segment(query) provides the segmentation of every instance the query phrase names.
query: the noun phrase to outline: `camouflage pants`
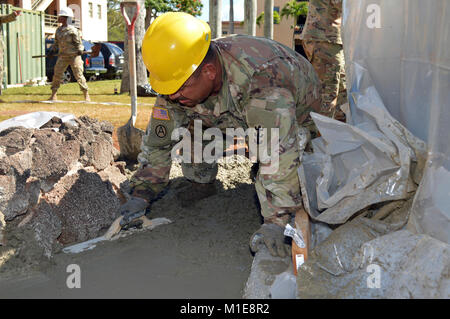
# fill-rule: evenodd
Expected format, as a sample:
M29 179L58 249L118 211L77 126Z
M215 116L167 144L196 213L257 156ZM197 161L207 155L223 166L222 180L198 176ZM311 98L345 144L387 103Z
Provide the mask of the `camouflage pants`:
M344 67L345 63L342 45L330 43L323 41L304 40L303 43L304 50L307 56L317 73L322 85L322 114L334 118L339 118L343 116L343 112L335 109L346 102L347 97L345 79L345 71Z
M54 73L51 87L52 91L57 91L60 86L64 73L70 64L73 74L79 85L82 91L87 91L88 87L86 83L86 80L83 74L83 61L81 56L71 57L64 57L60 56L57 60L56 64L54 68Z
M298 208L302 206L297 170L292 170L290 176L286 176L285 185L281 186L271 182L271 175L264 175L259 171L256 177L255 183L255 187L261 207L261 213L265 220L274 223L281 225L285 225L289 220L291 214ZM183 175L189 180L198 183L210 183L215 180L218 172L218 163L181 163ZM301 133L305 134L308 130L295 125L295 132L292 137L293 143L291 148L287 150L284 157L280 159L279 165L279 169L282 173L289 170L287 168L293 165L298 165L300 154L302 154L307 141L301 142L302 138L300 138ZM278 194L284 193L286 196L279 197L276 203L273 203L273 199L268 199L267 187ZM273 214L273 210L283 208L282 214ZM298 147L293 145L300 145Z

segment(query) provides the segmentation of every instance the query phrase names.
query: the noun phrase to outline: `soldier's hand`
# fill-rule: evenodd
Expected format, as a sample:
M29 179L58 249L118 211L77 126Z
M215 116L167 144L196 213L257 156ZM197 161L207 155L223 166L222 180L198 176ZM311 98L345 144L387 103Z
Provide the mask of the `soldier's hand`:
M257 252L261 244L265 244L269 251L271 255L275 257L278 256L283 258L284 257L291 255L291 247L283 241L285 240L284 232L284 228L275 224L268 224L264 223L252 236L250 242L250 247L253 252Z
M20 14L21 16L21 11L16 10L14 11L13 12L17 18Z

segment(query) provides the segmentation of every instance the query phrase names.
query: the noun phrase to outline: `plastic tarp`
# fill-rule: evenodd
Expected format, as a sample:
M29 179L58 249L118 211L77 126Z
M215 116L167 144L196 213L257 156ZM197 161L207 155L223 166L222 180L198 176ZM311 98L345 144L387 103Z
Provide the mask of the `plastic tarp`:
M372 86L360 95L354 94L361 117L361 122L356 125L346 124L312 112L312 117L322 136L312 141L314 153L310 154L304 153L299 176L309 176L301 179L308 196L307 211L318 221L330 224L340 224L344 223L357 212L372 204L393 200L405 199L417 188L411 176L418 175L426 156L425 143L417 139L387 112L379 96Z
M407 222L411 203L410 199L399 209L395 210L380 220L376 215L370 217L370 212L364 216L359 216L336 229L319 245L312 251L307 262L302 265L298 271L297 282L299 298L450 298L450 280L448 276L450 269L450 246L427 235L414 234L403 229Z
M450 72L450 2L446 0L399 0L395 1L383 0L363 0L351 1L345 0L343 8L343 35L347 77L350 95L363 92L371 86L380 94L387 111L417 137L427 142L429 155L424 177L417 193L410 222L411 229L434 237L450 244ZM349 99L353 124L358 123L362 116L354 99ZM380 20L378 25L376 19Z
M54 117L58 117L64 122L69 122L74 125L77 125L75 121L74 122L75 116L67 113L53 112L41 111L39 112L35 112L29 113L22 115L0 122L0 132L8 128L13 127L39 128L45 124L49 121Z
M343 0L343 36L350 115L344 124L316 115L312 115L323 137L313 141L314 153L305 155L299 173L305 205L313 220L313 237L316 228L327 228L326 224L342 224L316 243L307 261L300 267L297 278L298 298L450 298L450 247L449 243L450 189L450 21L450 2L446 0Z

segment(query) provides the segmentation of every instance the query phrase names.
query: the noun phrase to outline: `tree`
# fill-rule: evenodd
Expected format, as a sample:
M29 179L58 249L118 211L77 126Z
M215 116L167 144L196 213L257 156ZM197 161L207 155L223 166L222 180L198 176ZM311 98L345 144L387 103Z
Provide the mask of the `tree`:
M291 29L294 29L293 36L293 45L295 48L295 32L298 28L299 31L299 27L297 24L298 19L301 15L306 17L308 13L308 2L306 1L301 1L297 2L296 0L291 0L291 1L285 4L281 11L281 18L282 18L286 17L287 19L292 18L294 19L294 23L291 27Z
M163 13L172 11L177 12L185 12L195 16L201 15L201 9L204 7L200 0L145 0L145 5L147 12L145 24L147 29L154 18Z
M264 35L266 38L273 39L273 32L274 26L273 19L274 15L273 12L274 4L274 0L264 0L264 9L266 13L264 19Z
M200 0L171 0L174 5L173 11L180 12L185 12L190 14L194 16L200 16L201 14L201 10L203 7L203 5Z
M257 1L255 0L244 0L244 13L245 11L244 20L244 25L248 35L255 36L256 34L256 29L257 7Z
M234 4L233 0L229 0L230 2L229 19L229 24L230 22L229 28L229 32L230 34L234 34Z
M142 56L141 50L142 42L146 29L145 28L145 22L146 10L144 4L144 0L137 0L140 6L140 11L135 23L135 42L136 64L136 82L138 87L144 85L148 83L147 70L143 61ZM128 63L125 63L123 67L122 81L121 84L120 93L130 92L129 74ZM125 61L128 61L128 37L123 37L125 38L124 45L124 55ZM124 22L124 31L126 28ZM130 20L133 17L129 16ZM120 7L119 10L120 13Z
M211 29L211 35L212 39L217 38L222 36L222 0L209 0L209 25Z
M256 21L256 25L257 24L259 28L260 27L264 24L264 12L260 12L262 13L257 17ZM280 17L279 13L277 11L273 11L273 24L279 24L281 20Z
M123 17L120 11L120 0L107 0L107 8L108 30L108 41L124 41L125 35L125 26Z

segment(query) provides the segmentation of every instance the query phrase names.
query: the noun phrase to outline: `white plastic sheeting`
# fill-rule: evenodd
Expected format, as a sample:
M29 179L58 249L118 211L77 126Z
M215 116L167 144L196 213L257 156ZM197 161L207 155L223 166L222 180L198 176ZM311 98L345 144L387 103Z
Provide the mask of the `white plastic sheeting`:
M69 122L74 125L77 123L74 121L75 117L74 115L66 113L54 112L41 111L39 112L35 112L22 115L0 122L0 132L8 128L13 127L39 128L45 124L54 117L58 117L64 122Z
M360 114L361 122L356 125L349 125L318 114L312 113L312 117L323 137L313 140L314 154L303 154L303 162L300 168L300 176L307 174L308 178L302 178L302 183L308 194L308 202L307 209L315 220L329 224L341 224L345 222L357 212L372 204L392 200L406 199L416 187L411 175L424 159L426 155L424 143L413 136L397 121L389 115L376 91L371 86L361 95L354 95L358 102L356 106Z
M353 124L361 121L361 115L353 96L372 87L377 91L390 114L401 123L416 136L427 142L429 155L424 177L416 195L410 222L411 229L434 237L450 244L450 18L450 1L446 0L350 0L345 0L343 10L343 35L349 93L349 100Z
M299 171L306 206L314 220L332 224L345 223L335 229L312 249L309 259L300 267L297 278L298 298L450 298L450 282L448 278L450 267L450 21L450 0L343 0L343 34L350 116L347 124L312 115L323 136L313 142L314 154L304 154L302 167ZM397 201L377 209L388 201L397 199L420 183L413 199ZM360 215L346 222L358 209ZM428 153L424 152L425 145L418 139L425 140ZM392 204L395 209L386 212L386 208ZM367 208L371 203L383 203Z

